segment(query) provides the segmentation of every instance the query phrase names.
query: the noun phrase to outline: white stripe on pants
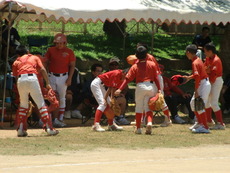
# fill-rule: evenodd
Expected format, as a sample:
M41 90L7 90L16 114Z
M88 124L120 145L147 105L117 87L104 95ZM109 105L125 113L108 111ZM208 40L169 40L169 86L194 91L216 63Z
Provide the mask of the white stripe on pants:
M60 106L58 107L63 108L67 107L66 106L66 103L65 99L66 101L65 95L66 97L66 92L67 88L66 81L68 77L68 74L67 74L64 76L60 76L60 77L52 75L53 74L49 74L49 78L50 84L53 90L56 90L58 94L59 98Z
M29 95L29 93L31 97L32 97L38 108L39 109L45 105L43 96L41 90L36 74L33 74L33 76L28 76L28 74L22 74L21 77L18 78L17 85L19 93L20 99L20 106L24 108L28 108Z
M208 79L204 79L200 81L200 86L199 86L197 91L199 96L202 98L205 104L205 108L208 108L208 100L211 88L211 85ZM195 94L193 94L193 96L190 102L190 104L192 111L195 111ZM206 110L202 110L197 112L199 113L197 114L200 114L204 112Z
M97 109L103 112L104 112L105 109L107 105L104 102L104 97L106 93L106 91L104 85L102 83L101 79L97 77L92 81L91 86L91 90L93 94L99 105ZM110 98L108 96L107 100L108 104L110 102Z
M147 112L150 111L149 106L148 108L148 103L150 98L156 95L157 91L157 88L155 83L150 83L149 81L147 82L138 83L136 87L135 96L135 100L136 104L135 111L137 113L143 113L143 111Z
M217 111L220 110L219 103L218 105L219 101L219 98L221 90L223 85L223 81L222 77L218 77L212 85L211 83L211 89L208 101L208 106L212 108L215 113Z

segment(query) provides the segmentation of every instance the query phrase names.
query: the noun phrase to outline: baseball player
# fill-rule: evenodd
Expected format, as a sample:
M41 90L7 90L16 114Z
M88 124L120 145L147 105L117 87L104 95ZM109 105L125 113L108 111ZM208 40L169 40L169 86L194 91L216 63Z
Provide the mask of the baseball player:
M53 89L56 90L59 96L59 105L60 103L59 110L59 114L58 118L59 119L55 118L54 123L59 126L63 127L67 125L62 122L63 120L66 105L65 98L67 87L71 85L71 82L75 67L75 63L76 59L73 51L70 49L66 47L67 43L67 39L65 35L61 33L57 33L59 34L56 34L53 41L55 45L54 47L50 47L45 55L45 57L47 60L49 72L49 77L50 83Z
M191 107L195 114L198 122L198 124L196 124L191 128L192 132L197 133L208 133L210 132L207 124L206 113L204 109L199 111L195 111L195 98L199 97L200 96L203 100L205 104L205 107L207 107L208 99L210 93L211 87L208 77L207 73L206 72L205 67L201 59L196 56L197 50L197 46L193 44L186 46L186 55L192 62L192 75L188 76L183 76L188 79L186 80L188 81L192 79L196 80L195 81L195 91L190 103L191 105Z
M113 70L102 74L97 76L92 82L91 85L91 90L93 94L99 105L96 110L95 115L94 124L92 128L95 131L100 132L104 132L105 130L100 126L100 122L102 114L104 113L107 108L108 110L108 103L110 103L110 98L108 97L110 93L113 88L118 88L121 84L124 79L127 72L127 70L123 70L117 69L119 70ZM109 117L108 122L108 130L114 131L112 130L123 130L123 128L118 126L113 120L114 115L111 119ZM108 87L107 91L106 93L105 86Z
M40 59L36 56L29 54L28 55L28 51L26 47L22 45L21 45L16 48L16 52L19 56L13 64L12 68L13 72L13 74L15 77L17 81L17 86L20 98L20 105L18 109L18 116L17 133L18 137L24 137L28 135L27 132L27 118L29 95L32 97L38 108L41 115L41 118L46 128L48 135L54 135L59 134L57 130L53 129L52 124L52 122L48 113L47 108L45 105L40 86L37 78L38 70L36 69L39 69L46 83L46 88L49 89L51 88L48 78L47 73Z
M136 124L136 128L134 132L137 134L141 134L142 133L141 126L141 119L144 111L146 115L147 119L146 135L147 134L151 134L152 132L152 122L153 114L151 110L149 109L148 104L149 99L154 96L159 92L160 93L161 91L159 81L157 75L158 75L158 71L156 66L154 62L149 61L146 59L147 55L147 49L143 46L139 46L136 51L136 56L139 60L136 64L132 65L132 66L126 76L125 79L119 89L115 91L115 95L119 95L126 85L131 81L135 79L136 83L135 99L136 105L135 109L136 115L135 114Z
M147 52L146 59L146 60L154 62L157 70L157 76L160 84L160 88L162 92L162 94L164 94L163 89L164 91L164 83L161 71L161 68L159 68L163 65L160 65L157 61L154 56L148 53ZM164 121L161 125L161 127L166 127L171 125L172 123L171 118L170 120L170 115L168 107L165 101L164 105L165 105L163 109L162 110L165 116L165 120ZM137 47L142 46L146 48L148 51L148 46L144 43L139 43L138 42ZM139 61L137 60L132 62L136 63ZM145 114L142 115L145 116ZM145 119L144 117L143 119Z
M208 123L212 123L212 117L211 115L213 110L215 114L217 122L214 127L210 127L210 129L220 130L224 130L225 129L225 125L223 122L221 109L220 108L218 102L220 94L223 84L222 73L223 69L222 67L222 63L220 59L216 54L216 50L215 46L211 43L209 43L204 46L204 50L206 57L205 62L205 66L207 74L208 74L211 85L211 90L208 101L208 108L206 108L207 121Z

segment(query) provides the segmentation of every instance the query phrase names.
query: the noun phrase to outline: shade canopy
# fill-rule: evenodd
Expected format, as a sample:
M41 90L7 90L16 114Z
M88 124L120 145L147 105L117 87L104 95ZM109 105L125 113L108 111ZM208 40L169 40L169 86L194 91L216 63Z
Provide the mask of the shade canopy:
M165 23L169 24L174 23L178 24L182 22L196 24L198 23L203 24L226 24L230 22L230 0L154 0L85 0L81 1L77 0L18 0L0 0L0 10L2 18L9 18L9 8L11 8L13 18L18 15L16 20L35 21L46 21L50 22L54 21L67 23L68 22L95 22L100 21L104 22L106 20L112 21L116 20L120 21L124 19L128 21L132 20L150 22Z

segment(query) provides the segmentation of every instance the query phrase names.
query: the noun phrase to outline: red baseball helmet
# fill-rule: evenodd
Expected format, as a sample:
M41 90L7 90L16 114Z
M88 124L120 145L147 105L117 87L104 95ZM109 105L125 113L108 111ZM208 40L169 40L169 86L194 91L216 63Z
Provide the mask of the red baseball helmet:
M54 40L53 42L56 43L67 43L67 39L65 35L61 33L59 33L55 35Z
M171 77L171 82L175 85L177 86L180 85L184 84L186 82L186 78L185 78L180 75L175 75Z

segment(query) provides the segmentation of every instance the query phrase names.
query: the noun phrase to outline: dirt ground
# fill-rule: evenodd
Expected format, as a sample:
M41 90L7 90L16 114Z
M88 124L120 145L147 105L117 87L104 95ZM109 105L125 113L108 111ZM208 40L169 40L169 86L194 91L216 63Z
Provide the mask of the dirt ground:
M94 172L103 173L141 173L145 172L178 173L204 173L208 172L215 173L229 173L230 167L230 145L225 145L223 146L204 146L196 148L170 148L147 150L129 150L105 149L101 149L94 151L89 151L85 152L79 151L69 153L67 152L56 155L26 156L0 156L0 172L3 173L21 173L19 172L28 173L60 173L67 172L90 173Z

